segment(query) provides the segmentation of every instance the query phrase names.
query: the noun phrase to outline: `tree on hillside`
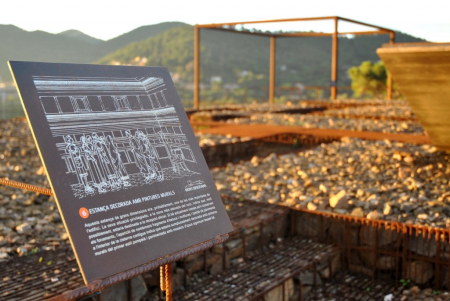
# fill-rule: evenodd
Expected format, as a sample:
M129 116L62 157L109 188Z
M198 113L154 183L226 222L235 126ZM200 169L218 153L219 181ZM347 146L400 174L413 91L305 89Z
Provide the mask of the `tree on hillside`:
M355 97L361 97L368 96L378 98L385 98L387 94L387 69L382 61L375 63L368 61L363 61L360 66L350 68L348 71L351 81L351 86ZM394 99L403 97L398 89L397 85L394 81L393 86L393 93L392 95Z
M362 96L369 95L373 97L382 98L385 96L387 87L387 71L383 62L373 63L369 61L364 61L358 66L353 67L348 70L349 75L351 79L351 86L354 92L354 96L358 97Z
M241 94L246 102L248 97L253 98L260 98L265 94L264 87L268 85L267 81L265 78L264 74L257 74L252 71L245 71L247 70L239 72L239 77L237 81L240 87L239 91L235 91L236 94ZM262 96L261 94L262 91Z

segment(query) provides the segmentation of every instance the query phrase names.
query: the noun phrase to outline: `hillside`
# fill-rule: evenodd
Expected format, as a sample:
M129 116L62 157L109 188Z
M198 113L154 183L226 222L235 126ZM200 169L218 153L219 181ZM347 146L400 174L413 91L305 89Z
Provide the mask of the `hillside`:
M220 76L225 84L237 83L243 71L250 71L264 76L264 80L260 81L258 85L268 85L269 57L269 39L265 37L247 35L209 30L201 30L201 71L202 83L209 84L212 76ZM137 64L151 66L165 66L184 83L192 82L193 74L193 27L188 25L171 29L144 41L132 43L104 57L96 62L103 64L119 63L124 64ZM292 85L298 82L308 85L329 85L331 69L331 37L305 37L303 38L283 38L277 40L276 51L277 68L276 75L277 85ZM339 62L338 69L339 85L350 85L350 80L346 72L350 67L358 65L364 60L377 61L376 49L390 40L386 34L377 36L359 36L352 38L343 37L339 38ZM399 42L414 42L423 40L398 32L395 39Z
M191 93L189 88L193 80L193 27L180 22L167 22L154 25L143 26L108 41L96 39L76 30L71 30L55 34L39 31L29 32L11 25L0 25L0 77L5 81L12 80L6 64L7 60L30 60L34 61L111 64L115 63L154 66L166 66L173 74L178 87ZM222 85L238 83L249 88L255 87L268 86L269 56L269 39L265 37L245 35L211 30L201 30L201 69L202 83L209 85L213 77L222 81ZM276 57L277 61L276 82L277 86L301 83L308 85L330 85L331 37L319 38L285 38L277 40ZM362 36L353 38L339 37L339 85L349 85L350 81L346 72L350 67L358 65L364 60L379 61L375 51L382 43L389 42L386 35L378 36ZM395 40L399 42L414 42L423 40L398 32ZM260 93L261 98L265 92Z
M93 45L104 42L103 40L94 38L88 35L87 35L80 31L76 30L69 30L56 34L58 35L65 36L67 37L77 39L75 40L86 42Z
M4 81L10 80L11 76L7 66L7 60L29 60L36 61L59 62L85 63L93 61L105 54L96 47L84 39L63 34L53 34L41 31L28 32L12 25L0 25L0 58L0 75Z
M152 25L143 26L121 35L111 39L105 42L104 47L106 53L108 53L125 46L133 42L141 41L157 35L172 28L182 26L187 24L180 22L165 22L161 23Z
M42 31L37 31L29 32L12 25L0 25L0 79L4 81L8 81L12 80L7 64L7 60L23 60L53 62L82 63L91 63L112 52L132 42L143 40L154 36L174 27L178 27L185 23L175 22L166 22L158 24L140 27L122 35L107 41L97 39L76 30L70 30L55 34Z

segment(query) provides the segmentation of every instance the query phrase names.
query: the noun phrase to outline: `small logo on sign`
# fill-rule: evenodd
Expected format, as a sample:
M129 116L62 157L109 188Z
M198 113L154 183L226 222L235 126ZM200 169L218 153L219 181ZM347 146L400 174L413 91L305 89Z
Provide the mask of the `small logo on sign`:
M187 184L185 187L185 191L188 192L193 190L202 189L200 188L205 188L207 187L205 183L201 180L195 181L193 182L189 180L188 179Z
M85 219L89 217L89 213L88 209L87 209L83 207L81 209L80 207L79 213L81 217Z

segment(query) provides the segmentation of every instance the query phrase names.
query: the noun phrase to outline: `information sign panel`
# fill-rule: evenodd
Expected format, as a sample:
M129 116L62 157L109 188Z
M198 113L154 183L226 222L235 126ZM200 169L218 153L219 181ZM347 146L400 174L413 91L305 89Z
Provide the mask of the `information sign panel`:
M160 67L112 66L44 63L10 61L10 65L26 115L58 205L60 212L86 283L113 275L206 241L233 230L227 214L167 69Z

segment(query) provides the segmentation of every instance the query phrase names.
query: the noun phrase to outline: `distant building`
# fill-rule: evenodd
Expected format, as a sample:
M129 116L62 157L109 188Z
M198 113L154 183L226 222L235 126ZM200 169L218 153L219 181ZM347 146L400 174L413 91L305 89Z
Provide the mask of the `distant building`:
M212 76L210 79L210 84L213 85L215 83L222 83L222 77L220 76Z

